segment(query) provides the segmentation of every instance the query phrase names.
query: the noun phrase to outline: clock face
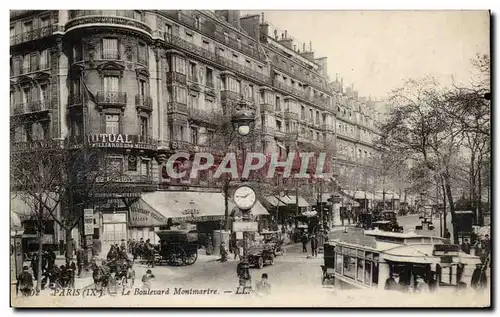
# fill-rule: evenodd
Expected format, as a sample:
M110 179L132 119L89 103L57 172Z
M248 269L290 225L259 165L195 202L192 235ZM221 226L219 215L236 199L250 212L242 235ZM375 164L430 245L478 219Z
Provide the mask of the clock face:
M256 201L256 196L255 191L251 188L247 186L242 186L237 189L236 190L233 197L234 197L234 201L236 204L238 208L245 210L252 208Z

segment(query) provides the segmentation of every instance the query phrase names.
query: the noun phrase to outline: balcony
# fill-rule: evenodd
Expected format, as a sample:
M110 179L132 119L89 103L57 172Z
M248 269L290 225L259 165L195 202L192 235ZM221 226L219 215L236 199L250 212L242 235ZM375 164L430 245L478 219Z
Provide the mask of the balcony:
M97 103L101 106L112 106L116 105L121 106L125 106L127 102L127 94L124 92L102 91L98 91L97 94L96 99Z
M276 129L274 132L274 135L276 138L283 139L285 138L285 132Z
M187 105L176 102L167 102L167 111L170 113L175 112L188 115L188 112Z
M123 11L123 15L127 15L130 11L133 15L133 11L129 10L116 10L115 12L111 12L113 10L72 10L69 20L65 27L66 32L76 29L86 27L95 27L106 26L123 27L131 30L138 31L151 37L152 32L151 28L145 23L143 17L139 19L135 19L132 17L119 16L122 11ZM110 12L115 15L108 15Z
M267 84L271 84L271 80L269 76L262 74L257 72L252 69L235 62L219 55L216 56L216 58L217 62L225 67L229 70L234 71L247 76L258 80Z
M148 96L140 95L135 95L135 104L137 108L148 111L152 111L152 98Z
M186 85L186 75L177 72L171 71L172 72L167 72L167 84L171 85L172 84L176 82Z
M263 127L262 130L262 134L273 135L274 137L275 133L275 128L273 127Z
M260 106L260 111L263 112L274 112L274 105L265 103L261 103Z
M188 53L195 54L199 56L203 57L216 63L216 54L213 52L197 45L193 43L187 41L175 35L171 34L163 34L163 36L161 31L158 31L154 34L158 34L159 37L163 37L166 42L174 46L176 46L184 50Z
M273 66L297 78L302 81L307 83L325 92L328 90L324 81L319 75L311 72L307 70L299 71L303 68L293 68L284 63L283 63L276 55L272 57L271 62ZM310 74L310 76L306 76L306 72Z
M323 124L322 126L322 130L325 131L334 131L334 126L329 124Z
M265 60L266 56L259 49L256 42L254 47L240 43L239 43L234 39L229 38L222 32L216 30L216 23L209 20L203 21L198 21L193 17L179 10L158 10L164 15L200 33L226 45L245 54L253 57L258 60Z
M36 151L46 149L50 150L53 149L61 148L61 144L59 140L49 139L45 139L47 140L34 140L30 142L20 142L12 143L11 147L11 151L14 152L25 152Z
M83 99L82 95L78 94L70 94L68 97L68 107L71 107L81 105L83 104Z
M102 176L98 176L95 178L95 182L101 184L106 182L106 186L101 189L107 192L114 192L127 193L130 191L127 188L131 189L132 192L137 191L153 191L157 188L158 184L158 180L155 180L152 176L146 175L118 175L108 176L104 175Z
M23 32L23 33L11 36L10 41L11 46L40 39L51 36L55 32L64 32L63 27L58 25L50 25L28 31Z
M40 100L36 101L30 101L25 103L17 104L13 107L13 115L21 115L39 112L46 111L50 110L51 108L50 100L45 100L41 101Z
M298 120L298 114L290 111L285 111L284 115L285 119L290 120L290 119L297 120Z
M212 124L216 124L221 123L223 116L222 112L218 110L212 110L212 111L194 108L195 107L188 107L187 110L189 118L194 121L203 122Z

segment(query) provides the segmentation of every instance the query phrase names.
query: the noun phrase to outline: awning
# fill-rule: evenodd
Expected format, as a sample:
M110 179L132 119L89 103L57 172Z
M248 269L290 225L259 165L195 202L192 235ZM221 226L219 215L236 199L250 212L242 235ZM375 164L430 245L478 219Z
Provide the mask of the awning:
M285 204L290 205L296 205L297 203L297 199L295 195L289 196L291 195L285 195L287 196L282 196L278 197L280 201L281 201ZM310 205L305 199L299 196L298 199L298 206L301 207L309 207Z
M273 207L279 207L286 206L284 203L279 200L276 196L272 195L271 196L267 196L263 197L265 202L263 203L268 204Z
M155 192L142 194L140 199L131 206L131 226L139 227L166 226L169 218L173 222L200 221L218 221L224 219L225 210L223 194L215 192L198 192L176 191L159 191ZM267 210L257 201L251 212L254 216L267 215ZM236 206L230 199L228 206L230 211Z

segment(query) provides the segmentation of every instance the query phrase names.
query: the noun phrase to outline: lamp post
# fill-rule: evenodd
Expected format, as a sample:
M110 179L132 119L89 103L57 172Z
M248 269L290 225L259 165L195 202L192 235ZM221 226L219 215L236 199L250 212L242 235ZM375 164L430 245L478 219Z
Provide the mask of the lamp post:
M249 135L251 131L253 123L255 122L255 114L251 108L247 104L244 100L240 100L232 116L231 121L234 129L240 137L245 137ZM255 192L249 187L242 185L234 192L234 201L243 214L243 221L249 221L251 209L255 203ZM243 257L237 267L237 274L239 278L239 286L250 286L248 284L251 280L249 269L248 254L248 244L247 229L244 229L243 234ZM243 166L244 166L246 159L245 147L241 141L241 147L243 159ZM243 191L245 195L238 195L238 191ZM251 196L254 196L253 201L252 200ZM242 180L243 183L246 180Z

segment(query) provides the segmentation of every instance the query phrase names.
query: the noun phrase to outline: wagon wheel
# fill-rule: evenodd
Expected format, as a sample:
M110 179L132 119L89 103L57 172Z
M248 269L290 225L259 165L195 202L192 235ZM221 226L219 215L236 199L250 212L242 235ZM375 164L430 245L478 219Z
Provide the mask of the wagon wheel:
M191 265L195 263L197 259L197 250L195 249L193 250L191 250L183 259L183 263L186 265Z
M182 248L178 246L172 246L168 259L168 264L174 266L179 266L183 265L184 261L185 256L186 258L186 253L183 248Z

